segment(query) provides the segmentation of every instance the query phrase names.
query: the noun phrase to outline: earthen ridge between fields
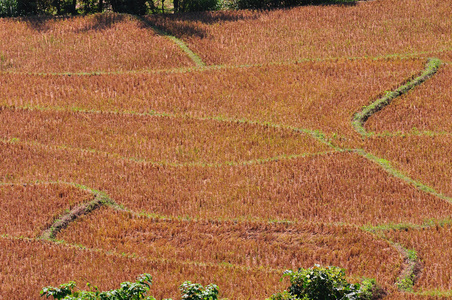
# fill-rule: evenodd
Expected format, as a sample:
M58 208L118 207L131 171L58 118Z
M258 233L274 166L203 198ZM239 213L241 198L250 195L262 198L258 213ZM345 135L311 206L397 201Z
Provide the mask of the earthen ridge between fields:
M138 255L134 253L129 253L119 252L97 248L93 248L78 244L68 243L62 240L54 239L33 238L20 236L14 236L6 234L0 234L0 239L12 240L29 241L38 242L51 243L72 249L94 253L100 253L104 255L137 260L148 262L167 263L175 263L187 266L195 266L216 268L220 269L223 268L247 271L255 271L264 272L268 274L282 274L283 270L267 268L264 270L260 267L251 267L227 263L229 264L219 263L211 263L173 259L160 258L149 258Z
M273 126L311 135L312 137L335 149L330 152L313 153L288 156L281 156L244 162L224 163L233 166L268 162L281 159L289 159L306 156L346 151L353 152L377 164L388 173L414 186L418 189L429 193L435 196L452 203L452 198L437 192L432 188L421 183L405 175L394 167L388 162L361 149L344 149L336 146L324 137L321 132L284 126L276 124L262 123L246 120L223 119L218 117L199 118L199 119L233 122L244 122L261 125ZM99 249L90 249L76 245L66 244L55 239L58 232L80 217L93 211L103 206L111 206L115 209L121 209L115 202L102 192L89 189L89 188L70 183L65 183L90 192L94 195L94 200L77 206L54 222L51 227L44 231L41 238L72 247L89 251L98 251L112 255L122 255ZM375 134L365 130L364 125L368 118L388 105L396 98L407 92L431 77L436 73L442 62L437 59L430 59L423 73L418 77L402 85L394 91L387 93L384 97L379 99L356 114L353 119L353 126L362 136L370 136ZM218 68L250 67L248 66L214 66L206 67L198 55L191 51L182 40L149 25L147 21L143 20L147 25L152 27L156 32L173 40L195 63L198 67L181 70L175 72L189 72L193 70L202 70ZM393 245L406 260L406 265L401 271L400 278L413 278L412 282L414 286L415 276L419 269L419 260L410 260L406 249L399 245ZM51 75L93 75L89 73L65 73ZM362 229L370 232L382 230L376 226L371 229ZM113 155L111 153L95 151L95 154ZM104 112L80 111L80 113L106 113ZM74 151L89 151L85 149L73 148ZM37 146L45 146L30 142L26 144ZM202 164L202 166L210 167L219 165ZM161 71L150 71L150 73L161 72L174 72L172 71ZM430 291L425 291L417 294L423 294L427 295ZM281 272L281 270L267 270L274 272ZM186 164L193 167L198 164ZM401 290L410 291L410 287ZM169 116L163 112L162 116ZM136 257L132 253L129 257ZM383 237L376 235L377 239ZM239 268L247 268L240 266L235 266ZM99 74L110 74L108 73L95 73ZM0 185L8 185L8 182ZM450 292L442 292L446 295ZM122 156L117 158L126 159ZM197 262L186 262L190 264ZM159 164L154 162L144 162ZM386 59L390 56L382 58Z
M409 224L398 224L369 227L362 227L363 230L374 233L376 237L388 241L404 258L404 264L396 285L400 291L423 295L449 295L449 292L445 292L438 293L437 291L431 292L426 291L422 292L413 292L413 288L422 270L422 265L415 251L404 248L403 245L394 242L381 233L387 230L402 230L406 228L413 228L418 229L423 228L427 228L438 225L443 226L450 223L450 219L430 224L419 225ZM395 99L408 92L432 77L436 74L442 63L439 59L431 58L427 62L425 71L419 76L403 84L392 92L388 92L381 98L372 103L368 106L364 107L362 111L356 113L353 117L352 124L356 131L365 137L376 135L371 132L367 132L364 126L366 121L372 116L386 107ZM452 204L452 198L437 192L432 188L425 185L405 175L397 169L393 168L389 162L383 159L377 157L360 149L355 149L355 151L364 157L381 166L388 173L414 186L418 189L431 194ZM427 132L419 135L429 134L433 135L442 133L431 133Z
M364 136L370 136L373 134L366 131L364 124L372 115L380 111L385 107L390 104L393 100L406 93L427 80L433 76L438 70L442 63L439 59L431 58L428 62L424 71L421 75L405 83L395 90L387 93L381 98L377 100L369 105L363 108L363 110L359 112L354 115L352 123L355 129L359 133Z
M151 28L158 34L166 37L177 45L195 64L198 67L203 67L206 65L202 60L199 55L194 52L189 48L185 42L173 35L161 29L154 26L148 21L144 18L140 16L136 16L137 19Z
M131 71L108 71L76 72L34 72L12 71L0 71L0 74L16 74L38 76L89 76L112 75L143 74L182 74L194 72L201 72L215 70L228 70L253 68L267 66L289 66L295 64L322 62L360 61L366 61L364 60L375 61L402 60L411 60L419 57L419 55L426 56L432 56L443 52L452 51L452 49L446 48L448 49L418 53L398 53L372 57L373 56L351 57L337 57L315 58L309 58L290 61L261 63L251 64L229 65L225 64L219 65L202 65L190 67L184 67L165 69L129 70ZM166 34L162 32L161 35ZM449 63L447 60L445 63ZM196 56L198 55L193 52Z
M36 142L32 142L22 141L15 138L8 140L0 139L1 142L12 144L17 144L48 149L66 150L76 152L84 152L102 156L105 157L111 157L126 161L128 161L145 165L174 167L176 168L181 167L195 167L218 168L226 166L244 166L268 163L283 160L291 160L306 157L313 157L331 154L341 152L353 152L350 150L346 150L336 149L328 151L299 153L291 154L286 154L265 158L258 158L250 160L240 161L229 161L222 163L191 162L187 163L175 163L164 161L152 161L140 158L126 157L115 153L104 151L66 146L52 145L48 145Z

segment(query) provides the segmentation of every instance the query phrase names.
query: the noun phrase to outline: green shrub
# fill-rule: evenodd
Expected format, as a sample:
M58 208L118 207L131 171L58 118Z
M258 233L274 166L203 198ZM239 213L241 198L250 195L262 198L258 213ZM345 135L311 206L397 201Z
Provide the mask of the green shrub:
M182 300L217 300L218 296L219 288L214 284L210 284L204 288L201 284L191 283L190 281L186 281L180 286L180 290L182 294Z
M301 5L303 4L303 0L286 0L288 1L280 0L236 0L232 1L232 6L237 9L265 9L281 7L285 7L292 6Z
M153 5L153 1L145 0L109 0L108 2L110 3L114 12L123 13L127 13L137 15L143 15L147 13L148 11L148 5L152 2Z
M345 271L337 267L321 267L317 265L315 267L307 269L300 268L298 271L287 270L283 276L289 277L291 285L286 291L274 295L268 300L333 300L337 299L344 300L369 300L373 299L376 288L376 282L372 279L366 279L360 284L349 284L345 278Z
M175 9L175 11L180 12L192 12L207 11L216 10L220 8L221 6L221 1L219 0L181 0L177 1L174 1Z
M52 297L58 300L156 300L153 296L145 296L149 290L152 283L152 277L148 274L143 274L137 278L136 282L122 282L119 289L104 292L100 292L97 287L95 287L89 291L75 291L76 283L71 281L71 282L55 287L48 286L43 288L40 293L42 298L43 295L47 298ZM218 300L218 294L219 290L217 285L211 284L204 288L201 284L193 283L186 281L179 288L181 292L183 300ZM92 287L88 284L90 288Z
M74 291L76 286L75 282L70 282L66 284L63 284L58 287L45 287L40 291L41 297L46 295L46 298L52 297L59 300L120 300L155 300L155 297L147 296L146 295L152 283L152 277L148 274L143 274L137 278L136 282L133 283L129 282L122 282L119 289L103 292L98 291L97 287L94 287L94 291Z
M332 4L342 4L353 3L357 0L231 0L231 8L240 9L264 9L279 8L296 6L305 5Z
M18 4L17 0L0 0L0 17L8 17L17 16L18 14Z

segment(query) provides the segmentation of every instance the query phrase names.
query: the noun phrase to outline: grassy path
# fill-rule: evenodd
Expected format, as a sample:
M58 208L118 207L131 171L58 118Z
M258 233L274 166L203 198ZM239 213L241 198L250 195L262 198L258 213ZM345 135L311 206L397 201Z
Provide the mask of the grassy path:
M203 67L207 65L202 61L202 60L199 55L195 53L189 48L185 42L173 35L161 29L154 26L148 21L144 18L140 16L136 16L137 19L160 35L166 37L180 47L181 50L194 62L197 67Z
M205 65L203 62L195 63L196 65L192 67L184 67L164 69L129 71L104 71L82 72L28 72L6 71L0 71L0 75L5 74L24 74L38 76L87 76L106 75L139 74L182 74L194 72L199 72L215 70L223 70L242 69L267 66L288 66L298 64L313 62L327 62L350 61L372 60L377 61L400 60L410 60L418 57L418 55L434 56L435 54L439 54L446 51L452 51L452 49L449 49L411 54L410 53L402 54L391 54L382 56L368 57L370 56L356 57L335 57L311 59L310 58L291 61L261 63L255 64L225 65ZM192 52L195 58L197 55L193 52ZM162 31L161 35L165 35Z
M431 58L428 62L425 69L421 75L405 83L395 90L387 93L381 98L377 100L368 106L364 107L364 109L354 115L352 123L355 130L364 136L370 136L373 134L368 132L364 127L364 123L374 114L381 110L388 105L395 99L406 93L427 80L433 76L438 70L442 63L439 59Z
M226 162L215 164L193 163L180 164L139 160L120 156L114 153L62 146L56 146L56 148L74 151L88 151L98 155L109 155L118 159L129 160L140 163L172 166L170 167L195 166L212 167L249 165L266 163L283 159L295 159L300 157L315 156L338 152L353 152L367 159L370 163L378 165L389 174L413 186L417 189L426 192L452 204L452 197L439 193L434 189L406 175L392 166L390 162L365 151L361 149L348 149L339 147L327 139L324 134L320 131L294 127L254 120L226 118L219 116L196 117L154 112L146 114L131 112L125 112L121 114L134 115L179 118L187 118L231 123L235 122L274 127L309 135L313 138L330 147L331 151L315 153L288 154L274 157L243 161ZM87 248L81 245L68 244L56 239L58 232L81 216L89 213L103 206L108 206L118 210L130 211L121 207L102 191L97 191L74 183L56 182L62 184L67 184L90 192L95 196L94 200L80 205L64 214L42 233L41 239L83 251L101 252L105 254L133 258L138 257L132 253L122 254L101 249ZM430 59L421 75L403 84L398 88L388 93L353 116L352 124L356 131L364 137L375 136L397 136L398 133L377 134L366 131L364 125L368 118L388 105L396 98L406 93L430 78L437 72L441 65L441 61L437 59ZM384 239L404 257L405 261L397 285L403 291L411 292L416 279L416 275L419 271L419 258L410 250L406 249L401 245L393 243L382 234L385 230L402 230L406 228L428 228L439 223L443 225L452 224L452 219L443 219L436 223L416 224L386 224L370 227L361 227L362 230L373 233L375 238ZM262 64L229 66L220 65L207 67L198 54L194 53L182 40L153 26L143 18L137 18L143 23L159 34L166 37L179 46L194 63L196 67L158 70L118 72L104 72L44 73L26 73L31 75L76 76L108 75L113 74L138 74L179 73L200 72L208 70L246 68L263 66ZM441 49L433 52L391 54L372 58L376 60L399 59L411 59L418 56L445 52L451 49ZM286 63L273 62L269 65L289 65L297 63L316 61L362 60L370 58L366 57L340 57L342 58L309 59ZM424 291L413 293L419 295L429 295L452 296L452 291ZM187 265L220 266L220 264L173 260L178 263ZM48 147L50 146L28 141L18 141L13 139L5 142L20 143L37 147ZM53 107L39 107L26 107L26 109L49 110L64 110L63 108ZM422 132L417 132L412 135L449 135L452 133ZM227 264L223 266L248 270L250 267ZM101 111L78 110L79 113L106 113ZM266 269L262 271L270 273L278 272L280 274L283 270ZM24 238L0 235L4 239L28 239ZM143 213L131 212L131 213L143 216ZM156 217L157 215L147 214L148 217ZM0 185L7 185L10 183L0 183ZM164 216L157 216L161 218L171 218Z

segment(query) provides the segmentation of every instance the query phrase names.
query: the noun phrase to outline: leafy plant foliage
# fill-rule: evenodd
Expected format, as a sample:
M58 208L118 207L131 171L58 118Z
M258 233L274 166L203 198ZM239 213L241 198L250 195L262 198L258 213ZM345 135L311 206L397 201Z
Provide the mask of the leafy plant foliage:
M182 294L182 300L217 300L219 291L218 286L214 284L210 284L204 288L201 284L191 283L190 281L186 281L180 286L180 290Z
M175 12L187 12L206 11L215 10L220 8L221 6L221 1L217 0L177 0L179 1L174 1L174 8Z
M346 281L344 269L336 267L321 267L316 264L313 268L305 269L301 268L297 271L288 270L284 272L284 277L289 277L291 284L288 289L280 293L274 295L267 300L323 300L327 299L336 300L367 300L376 299L377 295L373 293L377 290L375 279L366 279L360 284L351 284Z
M134 283L128 282L121 283L120 288L110 291L100 292L97 287L91 288L89 282L87 285L90 289L90 291L75 291L76 283L72 281L68 283L55 287L48 286L43 288L40 293L42 298L44 296L47 298L52 297L59 300L156 300L154 297L146 295L149 290L152 283L152 278L150 274L141 274ZM181 292L183 300L218 300L218 294L219 290L217 285L211 284L204 288L201 284L193 283L186 281L179 288ZM166 300L172 300L170 299L163 299Z
M94 287L94 291L74 291L76 286L75 282L70 282L66 284L63 284L58 287L45 287L40 291L41 296L45 296L48 298L52 296L54 299L75 300L137 300L141 299L150 300L155 300L155 298L146 295L152 283L152 277L148 274L143 274L137 278L136 282L132 283L130 282L122 282L119 289L104 292L100 292L97 287Z
M357 0L233 0L231 4L232 8L245 9L267 9L283 7L289 7L303 5L307 5L330 4L340 4L353 3Z
M17 4L18 6L17 0L0 0L0 17L9 16L7 17L16 16L18 12L17 8L18 10Z

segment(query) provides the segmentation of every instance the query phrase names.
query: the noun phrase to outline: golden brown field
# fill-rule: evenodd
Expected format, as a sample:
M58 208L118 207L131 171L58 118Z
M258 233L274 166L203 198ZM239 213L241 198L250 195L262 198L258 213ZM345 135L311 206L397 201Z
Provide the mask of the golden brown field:
M220 12L175 16L163 16L159 15L146 17L151 23L172 33L181 38L208 64L225 64L229 65L246 64L264 64L270 62L291 62L307 59L312 60L345 57L361 58L394 55L412 57L430 57L451 50L452 21L450 17L450 8L452 4L451 0L435 1L431 0L414 2L410 0L380 0L376 1L363 1L354 6L318 6L294 8L288 11L282 10L255 12L251 11L235 12Z
M452 110L452 69L449 64L441 69L435 77L417 89L397 99L391 106L370 118L366 125L369 131L379 133L400 131L404 133L429 131L432 132L452 132L452 122L447 121L450 117L450 113Z
M195 66L179 47L164 37L157 34L142 22L130 16L124 15L106 14L71 18L63 17L58 19L33 17L16 20L0 19L0 56L0 71L7 72L51 73L58 72L103 72L136 71L160 69Z
M219 285L221 299L265 299L287 287L287 281L279 281L285 269L307 268L317 264L344 267L351 282L373 277L388 295L383 299L448 299L452 294L450 242L452 217L452 144L451 91L452 35L451 0L374 0L347 6L311 6L269 11L231 11L137 17L115 14L101 14L84 17L27 17L0 20L0 220L0 299L38 299L41 287L75 281L82 287L87 281L103 290L117 288L122 281L133 281L139 274L150 273L155 280L150 292L156 297L179 299L178 286L185 281Z
M434 226L429 228L419 229L412 229L400 231L391 231L387 233L387 237L393 241L405 245L407 248L416 250L422 263L422 271L419 275L419 278L414 288L418 290L450 290L452 286L450 281L451 275L451 263L452 259L451 246L451 226L450 225Z
M228 68L216 70L204 70L185 73L133 74L82 76L49 75L43 76L16 74L4 74L2 86L6 93L0 96L0 103L11 108L33 108L40 109L106 112L154 114L167 115L175 117L188 117L238 121L242 120L255 123L322 131L329 136L340 135L347 139L360 138L353 128L350 121L351 116L363 106L375 100L383 91L392 90L401 83L419 74L426 64L426 59L388 60L377 61L368 59L356 61L342 60L331 62L308 62L290 65L271 65L262 67Z
M44 230L52 225L53 221L66 211L82 203L92 200L93 196L91 193L68 185L52 183L47 184L0 185L0 217L2 221L0 229L2 233L15 236L22 236L32 238L39 237Z

